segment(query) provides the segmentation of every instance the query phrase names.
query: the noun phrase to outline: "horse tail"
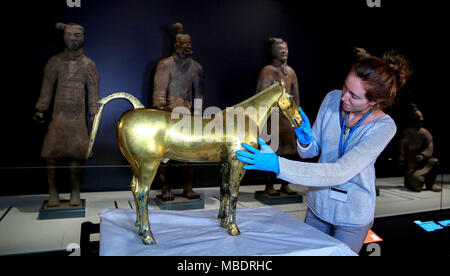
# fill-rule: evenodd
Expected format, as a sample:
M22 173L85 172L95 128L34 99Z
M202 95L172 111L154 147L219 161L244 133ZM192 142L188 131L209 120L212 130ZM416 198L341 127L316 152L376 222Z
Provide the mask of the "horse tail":
M103 110L104 106L110 101L116 99L125 99L129 101L133 106L133 109L145 108L145 107L137 98L130 94L123 92L118 92L105 97L98 101L99 106L94 118L91 131L90 136L88 151L86 157L87 160L90 157L95 140L96 135L97 133L100 120Z

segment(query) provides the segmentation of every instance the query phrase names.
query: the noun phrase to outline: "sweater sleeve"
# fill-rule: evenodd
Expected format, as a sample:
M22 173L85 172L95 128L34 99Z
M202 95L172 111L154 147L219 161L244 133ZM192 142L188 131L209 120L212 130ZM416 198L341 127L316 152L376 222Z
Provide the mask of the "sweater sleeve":
M372 127L361 141L357 144L334 163L310 163L293 161L279 157L279 165L280 171L278 178L282 179L291 183L311 187L322 187L340 185L347 182L361 172L365 168L375 161L378 156L384 149L396 133L396 125L392 121L381 125Z
M318 145L314 139L313 142L312 142L306 147L301 146L297 139L297 148L299 156L304 159L311 158L312 158L318 155L320 150L319 146Z
M322 125L327 108L329 104L331 93L330 91L325 97L319 109L316 119L312 128L312 132L314 140L305 148L300 145L297 140L297 148L299 156L304 159L309 158L313 158L317 156L320 152L321 146L322 129Z

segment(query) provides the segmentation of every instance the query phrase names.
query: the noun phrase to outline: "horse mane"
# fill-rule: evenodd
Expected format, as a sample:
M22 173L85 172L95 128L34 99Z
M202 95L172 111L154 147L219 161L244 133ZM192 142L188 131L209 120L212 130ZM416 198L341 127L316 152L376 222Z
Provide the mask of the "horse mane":
M262 91L243 101L237 104L232 106L232 108L234 108L241 107L245 109L247 107L252 106L256 108L260 106L266 106L269 104L273 104L273 102L267 102L268 99L271 98L272 94L273 93L277 94L282 92L280 84L276 82L270 86Z
M230 108L234 110L238 108L242 108L245 112L250 107L254 108L257 113L260 107L265 107L266 109L265 114L259 114L258 118L256 123L259 128L262 123L266 120L270 113L273 106L276 105L277 101L283 92L282 88L278 82L276 82L270 86L262 91L243 101L231 107L227 107L227 108L221 111L222 113L226 113L227 109Z

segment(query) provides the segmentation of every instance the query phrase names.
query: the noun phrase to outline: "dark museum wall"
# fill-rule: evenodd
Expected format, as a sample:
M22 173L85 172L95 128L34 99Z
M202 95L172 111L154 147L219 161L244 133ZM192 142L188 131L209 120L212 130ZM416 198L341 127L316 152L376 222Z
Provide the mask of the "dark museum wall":
M55 29L56 22L74 22L84 26L86 33L85 54L96 63L100 76L100 98L121 91L133 94L147 106L151 105L153 82L157 62L172 53L173 35L171 24L182 21L186 33L192 36L194 57L204 67L206 79L203 107L214 106L221 108L233 105L253 95L258 75L262 67L272 61L267 41L269 37L280 37L287 41L289 46L288 64L295 70L299 79L301 105L312 122L325 94L334 89L340 89L353 59L352 47L364 47L372 54L380 55L387 50L394 49L408 58L413 65L414 75L401 94L399 104L391 111L400 131L407 123L404 118L406 102L414 101L424 113L425 126L434 136L435 156L441 160L442 170L448 173L449 156L446 90L442 89L443 71L437 69L444 51L441 42L443 23L442 8L433 2L390 1L382 0L382 8L369 8L365 0L339 1L225 0L183 1L170 0L158 1L81 0L81 8L69 8L64 0L47 1L10 1L2 6L3 12L11 15L2 19L3 33L3 72L2 115L2 155L0 169L3 184L0 189L0 195L38 193L47 193L45 161L39 156L47 125L38 125L32 119L42 83L44 67L49 58L63 50L62 32ZM86 163L83 191L128 189L131 172L117 145L115 126L121 114L132 106L124 101L112 101L105 107L94 147L94 158ZM402 172L396 162L397 142L396 137L377 160L377 176L401 176ZM214 186L219 184L219 166L205 166L197 172L198 186Z

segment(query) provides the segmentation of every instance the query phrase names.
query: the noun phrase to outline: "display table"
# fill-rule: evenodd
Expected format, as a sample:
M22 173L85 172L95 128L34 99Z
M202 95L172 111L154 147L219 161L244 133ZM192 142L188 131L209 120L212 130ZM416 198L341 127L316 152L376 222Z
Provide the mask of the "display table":
M267 255L348 255L353 256L357 255L347 245L292 217L270 206L251 208L237 208L237 224L241 232L239 236L230 236L225 228L221 227L217 216L218 210L194 211L179 211L149 210L150 225L157 243L156 245L148 246L143 244L135 226L135 211L128 209L108 209L100 213L100 256L119 255L133 255L204 256L244 256Z

